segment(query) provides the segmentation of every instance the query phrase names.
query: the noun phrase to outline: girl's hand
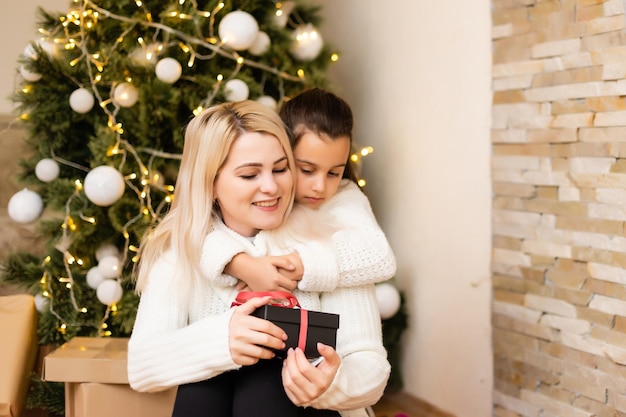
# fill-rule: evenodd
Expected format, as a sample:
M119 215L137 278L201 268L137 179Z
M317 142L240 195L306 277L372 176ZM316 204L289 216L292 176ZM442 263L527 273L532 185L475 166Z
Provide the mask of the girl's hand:
M319 365L313 367L300 348L288 350L287 357L283 363L282 375L284 388L289 398L295 405L300 406L307 404L317 398L328 389L334 378L341 363L341 358L332 347L319 343L317 345L318 351L324 359Z
M230 263L226 265L224 272L240 280L237 289L241 290L245 288L252 291L264 291L283 290L291 292L296 288L298 283L302 278L304 270L300 257L297 253L279 256L268 256L257 258L252 257L245 253L241 253L234 256Z
M251 299L242 305L236 307L229 324L229 340L230 352L234 362L239 365L244 366L256 364L261 359L268 359L273 358L276 354L270 349L284 349L287 338L287 334L279 327L267 320L256 317L250 315L255 309L269 303L272 297L259 297Z

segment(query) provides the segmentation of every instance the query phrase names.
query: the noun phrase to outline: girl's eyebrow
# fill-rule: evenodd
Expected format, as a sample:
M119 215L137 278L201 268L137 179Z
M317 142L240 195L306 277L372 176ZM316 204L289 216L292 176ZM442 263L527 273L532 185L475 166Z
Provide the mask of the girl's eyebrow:
M305 159L297 158L296 157L296 161L302 163L312 166L317 166L318 165ZM344 163L343 163L330 167L333 168L339 168L344 167L348 164Z

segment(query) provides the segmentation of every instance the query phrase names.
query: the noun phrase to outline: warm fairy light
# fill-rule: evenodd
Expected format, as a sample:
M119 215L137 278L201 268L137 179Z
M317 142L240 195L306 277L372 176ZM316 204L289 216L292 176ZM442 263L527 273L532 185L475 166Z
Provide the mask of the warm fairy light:
M242 65L244 62L244 58L240 56L240 57L237 58L236 62L240 65Z
M369 146L371 147L362 148L361 150L361 154L362 156L366 156L372 153L373 153L373 147Z
M218 74L217 76L217 80L220 81L224 80L223 79L223 75L222 74Z
M366 185L366 181L363 179L359 179L357 183L360 188L361 186L361 188L365 186Z
M330 60L333 62L337 62L339 59L339 55L336 53L332 53L334 54L331 54Z
M80 180L78 179L74 181L75 186L75 190L79 192L82 191L83 187L83 186Z
M60 333L65 334L66 332L67 325L64 322L58 329L58 330Z
M359 160L359 156L355 154L353 154L350 156L350 160L353 162L357 162Z
M25 121L29 119L29 117L28 113L23 113L20 115L20 119Z
M305 74L303 69L298 69L297 72L298 77L303 78L304 78Z
M87 313L88 311L88 309L84 307L80 309L80 312L83 313Z

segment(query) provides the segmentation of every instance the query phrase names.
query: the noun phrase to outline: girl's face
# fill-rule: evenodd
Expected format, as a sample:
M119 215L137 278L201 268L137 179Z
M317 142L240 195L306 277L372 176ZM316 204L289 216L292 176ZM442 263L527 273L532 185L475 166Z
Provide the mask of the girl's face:
M289 169L286 153L277 138L272 135L254 132L244 134L234 141L227 158L219 172L214 185L214 192L222 213L224 223L230 228L243 236L254 236L259 230L272 229L280 225L288 208L293 187L293 179Z
M326 135L318 135L307 130L300 139L294 149L297 170L296 191L295 202L313 209L317 209L322 204L336 194L344 172L350 151L350 140L348 136L332 139Z

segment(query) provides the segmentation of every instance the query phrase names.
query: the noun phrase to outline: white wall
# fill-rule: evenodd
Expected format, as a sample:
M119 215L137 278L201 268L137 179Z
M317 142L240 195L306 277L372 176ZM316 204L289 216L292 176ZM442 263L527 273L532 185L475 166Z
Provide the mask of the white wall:
M332 71L332 77L341 94L353 105L356 121L355 137L361 145L373 145L375 152L364 162L364 175L368 182L367 190L380 223L388 235L398 258L398 285L406 291L410 313L410 327L403 339L404 357L402 367L407 392L460 417L490 416L492 383L490 252L491 244L490 213L490 90L490 4L489 0L467 1L397 0L393 2L365 0L318 0L325 17L322 33L342 54Z
M2 13L0 13L0 49L2 56L0 67L0 114L12 113L13 105L8 98L13 92L16 87L17 60L29 42L38 38L36 12L38 6L42 6L46 11L66 11L70 2L66 0L24 0L16 1L11 0L2 2Z
M357 123L355 133L359 144L375 146L375 153L366 160L363 173L368 182L367 190L381 224L389 237L398 259L398 280L407 297L411 322L403 340L404 354L403 369L406 391L460 417L491 416L492 366L490 326L490 172L490 2L486 0L466 1L398 0L388 3L370 0L316 0L326 18L321 32L341 51L341 58L331 72L340 92L353 106ZM3 55L0 71L0 113L11 113L12 105L6 97L13 91L17 58L29 41L36 38L35 9L39 3L49 10L66 10L68 0L23 0L4 2L0 22L0 45Z

